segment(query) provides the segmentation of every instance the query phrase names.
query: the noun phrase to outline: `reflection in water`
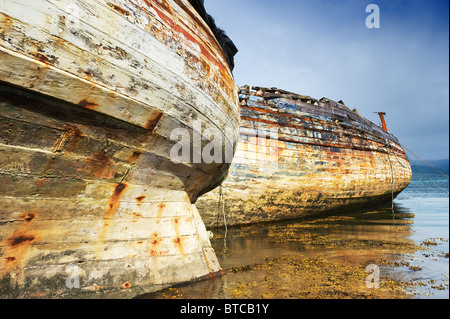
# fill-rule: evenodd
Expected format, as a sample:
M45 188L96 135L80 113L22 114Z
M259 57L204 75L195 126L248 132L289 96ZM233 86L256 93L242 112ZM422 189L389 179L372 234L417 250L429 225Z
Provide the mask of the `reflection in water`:
M401 206L395 205L396 212L394 216L389 207L350 214L343 214L319 218L292 221L269 224L255 225L228 230L228 236L225 247L223 236L219 231L212 241L222 267L226 269L233 267L239 267L263 261L267 257L271 258L299 252L308 257L316 256L337 258L341 256L348 260L359 257L355 255L353 250L360 250L366 246L371 246L388 242L393 243L413 243L408 238L411 228L409 227L413 222L414 215ZM361 250L359 254L365 253Z
M237 228L228 228L226 238L224 229L214 229L214 237L211 242L217 254L222 268L228 272L225 276L187 285L145 296L142 298L192 298L196 299L259 298L401 298L409 297L404 293L405 286L397 281L399 266L408 268L406 273L415 272L411 262L403 259L406 255L417 251L417 244L410 238L413 234L414 215L404 200L395 204L395 214L392 214L391 205L369 210L315 218L275 223L254 225ZM383 284L386 289L370 290L365 287L366 267L371 264L380 266ZM407 282L410 278L403 272L402 281Z

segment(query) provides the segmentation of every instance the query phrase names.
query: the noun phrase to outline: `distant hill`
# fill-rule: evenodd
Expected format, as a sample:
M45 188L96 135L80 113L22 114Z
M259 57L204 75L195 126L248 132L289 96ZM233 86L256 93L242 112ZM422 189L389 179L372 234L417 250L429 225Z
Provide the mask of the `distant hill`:
M446 159L442 160L433 160L425 161L429 164L434 167L439 168L449 168L449 163L450 163L449 159Z
M412 161L411 165L413 172L420 172L420 171L426 174L439 174L438 172L421 161L417 159L412 159ZM427 160L426 162L436 169L447 175L449 175L449 167L450 163L449 159L445 159L443 160Z

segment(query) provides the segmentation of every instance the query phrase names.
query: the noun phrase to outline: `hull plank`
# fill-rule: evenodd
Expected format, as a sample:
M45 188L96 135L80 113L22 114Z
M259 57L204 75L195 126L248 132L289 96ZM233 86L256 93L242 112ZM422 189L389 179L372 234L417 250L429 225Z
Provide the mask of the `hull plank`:
M314 216L342 210L357 209L390 201L398 195L410 182L412 175L410 165L405 153L396 138L342 104L327 100L313 101L308 97L294 99L288 98L272 89L267 89L270 93L270 99L255 92L246 92L241 95L242 118L239 144L233 164L222 190L225 200L226 225L237 225ZM221 190L216 190L201 197L197 206L207 227L219 226L223 225L222 209L217 209Z
M138 0L86 0L68 1L42 0L29 2L0 0L0 197L0 296L4 298L39 298L103 296L129 297L162 289L168 286L221 274L221 269L198 211L193 204L199 196L220 184L228 171L230 163L173 163L170 151L178 144L170 138L174 129L185 129L192 137L200 129L214 128L224 142L221 146L236 149L239 118L238 94L227 59L212 31L187 0L150 1ZM212 141L203 140L203 146Z

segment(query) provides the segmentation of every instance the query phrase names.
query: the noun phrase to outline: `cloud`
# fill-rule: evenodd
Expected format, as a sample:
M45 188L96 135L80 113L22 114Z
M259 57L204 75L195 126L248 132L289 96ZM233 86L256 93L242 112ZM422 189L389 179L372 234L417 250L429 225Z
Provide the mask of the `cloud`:
M219 26L225 30L240 50L236 57L235 78L238 85L248 84L275 87L319 98L324 96L337 100L342 99L350 108L358 108L361 114L375 123L379 122L375 112L384 111L388 113L388 128L402 141L408 141L409 146L424 158L448 158L449 74L448 1L392 0L388 1L320 0L305 1L283 0L278 1L258 0L229 0L225 1L207 0L205 4ZM367 29L365 23L367 15L365 8L370 3L378 3L381 14L381 29Z

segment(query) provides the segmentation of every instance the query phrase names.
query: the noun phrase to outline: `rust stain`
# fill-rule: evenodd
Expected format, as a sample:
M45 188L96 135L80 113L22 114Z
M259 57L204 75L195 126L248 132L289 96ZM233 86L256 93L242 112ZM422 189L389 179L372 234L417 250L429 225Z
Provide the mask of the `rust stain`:
M151 247L150 252L150 256L153 257L158 255L159 247L158 247L162 240L157 232L155 232L152 236L150 240Z
M149 118L145 126L146 129L153 131L161 119L164 114L165 113L159 113Z
M8 245L14 248L14 247L18 246L22 244L29 243L33 242L35 240L35 236L26 232L22 231L17 231L19 232L15 232L12 236L7 239L8 241ZM12 259L15 260L15 259L16 258Z
M174 245L180 253L184 256L186 256L185 250L184 247L184 240L181 235L180 232L179 218L177 218L174 220L174 224L176 235L175 239L173 241Z
M119 6L116 5L109 2L107 2L107 5L111 7L115 10L121 14L128 16L132 15L131 14L130 12L124 9Z
M211 271L207 276L206 274L206 278L209 279L216 278L224 275L225 273L223 271L217 272Z
M53 65L57 62L58 58L53 55L47 56L39 52L31 52L31 56L32 55L38 60L43 63L47 66L49 65Z
M138 206L140 206L142 202L146 197L147 196L139 196L141 197L137 197L136 199Z
M89 171L89 175L92 175L99 178L111 179L115 177L115 172L113 168L113 163L109 159L104 152L98 152L91 157L86 159L86 164L88 165L87 170Z
M144 218L142 214L141 213L133 212L133 216L140 218Z
M136 162L138 158L142 155L142 152L139 150L134 151L133 153L128 160L128 162L130 162L132 164Z
M113 194L110 199L109 208L107 213L105 219L111 219L119 205L120 205L120 199L123 194L123 191L126 189L127 185L123 183L121 183L116 186Z
M34 56L40 61L44 63L45 64L49 64L50 62L49 58L46 56L40 53L34 52L32 53L30 53Z
M167 205L163 203L162 203L158 205L158 219L161 219L163 215L165 208L166 210Z
M40 180L36 180L35 183L34 181L35 185L39 186L43 186L44 184L48 182L48 180L44 179L38 179Z
M126 282L123 284L123 288L126 289L130 289L131 288L131 284L128 282Z
M44 292L34 293L30 295L33 297L42 297L51 293L48 291Z
M100 105L94 102L91 102L86 99L84 99L78 103L78 105L87 109L91 109L92 110L99 106Z
M26 264L31 247L34 242L39 239L37 232L31 229L31 223L37 218L37 213L31 211L19 217L23 220L24 224L13 232L10 236L4 239L3 243L5 246L3 253L4 258L3 265L0 269L0 277L3 277L6 273L15 272L17 276L15 280L19 283L23 283L24 277L23 270Z
M119 183L115 188L108 205L108 209L106 215L105 215L103 224L99 235L97 248L96 255L99 259L101 251L104 246L104 242L108 226L109 226L113 216L120 204L120 200L123 195L124 190L126 189L127 185L123 183Z
M1 13L2 17L3 16L1 20L2 21L2 25L1 23L0 27L5 29L10 27L13 26L14 23L12 17L4 13Z
M35 218L37 214L34 212L30 212L26 214L22 216L21 216L26 222L30 222Z

